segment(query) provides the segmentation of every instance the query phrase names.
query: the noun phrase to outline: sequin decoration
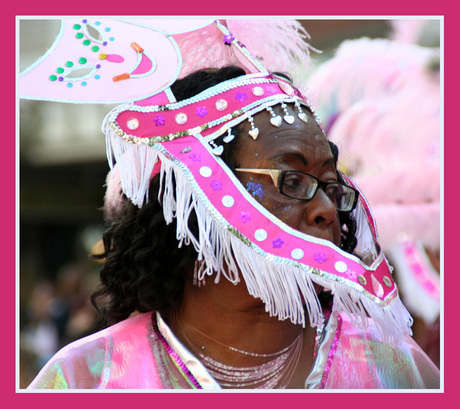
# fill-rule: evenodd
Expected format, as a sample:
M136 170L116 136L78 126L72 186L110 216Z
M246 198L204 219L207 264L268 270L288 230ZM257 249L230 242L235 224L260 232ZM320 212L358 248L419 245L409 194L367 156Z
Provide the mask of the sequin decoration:
M156 126L164 126L166 121L166 119L165 117L161 115L157 115L153 120L154 121Z
M200 154L194 153L193 153L188 157L194 162L200 162L202 158Z
M314 257L313 260L320 264L321 264L327 260L325 253L321 252L317 252Z
M243 223L247 223L247 222L251 221L251 216L249 212L243 211L240 214L239 218Z
M268 236L267 232L263 229L259 229L255 231L254 236L257 241L265 241Z
M214 179L210 184L210 185L213 190L213 191L222 190L222 182L216 179Z
M386 276L383 276L383 281L386 286L390 288L392 287L392 282L390 278Z
M272 247L275 248L281 248L283 246L284 242L281 238L277 238L277 239L272 241Z
M383 287L373 274L372 273L371 279L372 287L374 291L374 292L379 298L383 297L384 293Z
M348 267L346 263L342 261L337 261L334 266L337 272L338 271L340 273L345 273L347 271Z
M350 269L348 269L345 274L346 274L347 277L351 280L356 281L358 276L358 274L354 271Z
M206 178L211 176L212 175L212 171L209 167L205 166L202 166L199 171L201 176L206 177Z
M244 92L238 92L235 97L235 99L239 101L240 102L242 102L248 99L247 94Z
M208 115L208 112L206 106L198 106L196 109L196 115L202 118L207 115Z
M291 253L292 258L296 260L299 260L303 258L304 254L303 250L302 250L298 248L296 249L294 249Z
M229 195L227 195L222 198L222 203L225 207L229 208L234 206L235 201L233 197Z
M279 81L278 84L282 91L286 93L286 94L291 96L295 95L295 91L293 87L286 83L282 81Z
M365 286L367 283L367 282L366 278L362 275L360 275L362 274L358 275L358 280L361 285Z

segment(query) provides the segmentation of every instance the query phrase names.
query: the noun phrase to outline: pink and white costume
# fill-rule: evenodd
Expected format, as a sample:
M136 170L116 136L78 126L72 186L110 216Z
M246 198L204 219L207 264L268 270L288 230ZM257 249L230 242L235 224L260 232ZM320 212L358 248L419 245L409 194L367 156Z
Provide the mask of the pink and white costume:
M162 202L164 217L168 224L176 217L178 245L192 244L205 267L198 272L198 282L210 276L217 282L223 278L237 284L243 277L249 293L264 302L267 313L295 324L321 327L324 323L324 315L313 284L317 284L333 292L334 303L312 372L305 375L307 388L439 388L439 371L409 338L412 320L400 299L385 257L378 244L377 227L365 198L360 193L358 206L352 212L358 224L357 247L351 255L328 241L301 233L279 220L250 195L220 157L227 141L233 139L232 129L261 111L276 105L291 104L296 108L296 116L272 117L274 126L306 120L302 108L311 110L309 103L289 82L264 68L220 21L216 21L197 30L205 49L212 43L212 52L234 50L233 63L237 55L252 67L248 74L216 85L187 100L176 102L169 85L183 73L194 58L200 60L202 51L190 53L190 33L166 33L152 21L142 24L123 21L85 19L64 24L62 35L51 53L25 72L22 79L21 95L26 98L59 100L66 102L129 102L116 108L107 116L104 126L108 157L113 172L117 169L122 192L139 208L146 200L152 174L159 174L164 187ZM65 347L45 367L29 388L131 389L219 388L202 364L181 345L158 316L152 322L152 313L146 313L129 319ZM78 56L87 49L83 39L96 44L90 49L107 51L96 57L92 54L78 59L80 65L91 64L91 77L48 75L72 50ZM162 38L169 59L154 58L154 41L141 46L132 42L138 30ZM137 68L120 77L107 58L132 55L136 50ZM90 38L89 32L98 28L108 27L114 35L106 41ZM111 90L106 101L98 91L103 75L109 76ZM193 211L197 215L198 233L194 236L188 225L188 217ZM89 93L71 91L82 84ZM353 181L343 176L347 184L357 189ZM158 74L155 84L147 78ZM132 96L133 87L139 93L136 98ZM245 136L257 139L257 133ZM287 46L284 54L292 54Z
M209 374L204 366L178 341L158 314L145 313L128 319L99 332L77 341L65 347L47 364L28 389L187 389L191 388L220 389L219 385ZM396 347L384 342L371 321L366 331L355 328L345 314L333 313L326 325L312 371L305 375L307 389L392 389L439 388L439 371L426 355L409 336L404 341Z

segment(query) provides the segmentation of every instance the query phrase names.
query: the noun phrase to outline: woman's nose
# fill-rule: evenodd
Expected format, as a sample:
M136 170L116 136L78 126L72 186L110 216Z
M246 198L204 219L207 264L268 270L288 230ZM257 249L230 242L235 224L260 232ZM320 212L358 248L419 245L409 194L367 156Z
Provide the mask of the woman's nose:
M309 201L309 205L306 210L306 217L308 224L313 225L322 226L326 226L337 219L337 209L335 205L331 200L326 194L322 188L318 188L314 197Z

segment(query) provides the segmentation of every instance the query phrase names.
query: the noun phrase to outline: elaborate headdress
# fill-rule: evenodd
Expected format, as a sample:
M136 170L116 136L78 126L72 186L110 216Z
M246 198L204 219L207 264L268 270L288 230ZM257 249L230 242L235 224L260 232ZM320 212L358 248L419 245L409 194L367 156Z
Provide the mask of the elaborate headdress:
M277 127L283 120L287 122L306 120L303 109L310 109L304 97L287 81L273 74L265 68L277 69L270 64L269 53L253 56L226 26L224 21L181 20L165 22L158 20L125 21L88 19L76 21L64 21L60 37L48 54L22 75L19 89L22 97L77 102L128 102L113 110L106 118L103 129L107 136L108 158L112 166L116 161L123 193L135 204L141 207L146 199L152 174L161 174L163 214L167 223L176 217L178 242L194 246L204 267L199 271L199 280L212 273L217 281L223 275L232 282L238 282L241 274L251 295L263 301L269 314L305 325L304 301L312 325L318 325L324 320L313 282L334 292L334 308L348 312L358 323L365 324L367 314L372 317L387 338L397 340L410 331L411 319L398 297L389 267L377 244L377 230L367 203L362 194L353 213L358 223L358 245L354 255L345 252L330 242L307 235L293 229L272 215L249 194L220 157L224 144L233 138L231 129L261 111L279 104L295 104L298 117L273 115L272 124ZM195 69L203 53L206 67L219 67L229 62L245 67L249 74L216 85L187 100L176 102L170 88L175 79ZM280 44L275 31L259 40L276 48L276 59L291 62L309 50L299 23L274 19L279 30L293 42ZM189 230L188 219L192 212L196 212L199 231L196 236ZM76 66L90 69L86 75L77 79L68 72ZM114 67L127 61L130 54L135 63L126 71ZM247 137L257 138L257 128L253 127ZM243 24L256 27L259 22L246 20ZM75 65L65 69L67 60ZM100 33L98 37L91 35L95 29ZM180 33L174 31L180 25ZM356 188L352 181L346 182Z

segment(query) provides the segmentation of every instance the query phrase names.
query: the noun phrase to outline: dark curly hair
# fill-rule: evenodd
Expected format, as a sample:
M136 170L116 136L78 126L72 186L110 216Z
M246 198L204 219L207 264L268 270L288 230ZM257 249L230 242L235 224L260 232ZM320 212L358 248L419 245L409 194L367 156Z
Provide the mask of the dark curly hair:
M158 311L166 317L179 306L182 300L185 280L189 277L197 257L197 253L192 245L178 247L175 219L169 226L165 221L161 204L159 175L151 180L148 202L139 208L125 198L124 208L111 223L110 227L103 236L104 254L97 256L105 261L100 273L101 284L91 298L100 315L98 327L104 327L125 319L134 312ZM189 98L210 87L222 82L246 74L241 68L231 66L220 69L200 70L174 83L171 88L178 101ZM351 253L356 245L356 224L350 213L340 213L340 219L342 226L342 248ZM238 146L237 127L232 130L235 137L225 150L222 159L233 169L232 153ZM190 216L189 224L191 230L195 235L198 229L194 213ZM337 163L338 148L330 142L332 152Z

